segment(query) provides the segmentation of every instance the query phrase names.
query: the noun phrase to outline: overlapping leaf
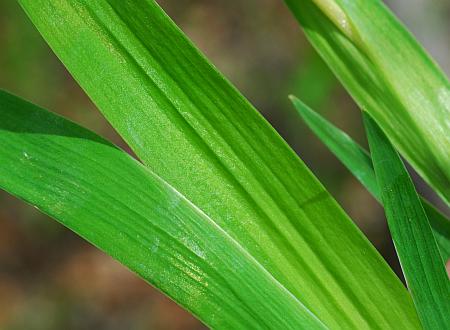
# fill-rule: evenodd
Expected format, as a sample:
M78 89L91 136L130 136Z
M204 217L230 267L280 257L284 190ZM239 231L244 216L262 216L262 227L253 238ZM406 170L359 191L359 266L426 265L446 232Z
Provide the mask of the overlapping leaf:
M371 159L367 151L365 150L344 132L322 117L307 106L297 98L292 96L291 99L298 113L308 126L330 150L353 174L368 190L377 200L381 201L381 199ZM444 260L450 260L450 222L447 218L424 199L422 199L422 204L432 227L435 237L439 245L441 254Z
M409 175L399 156L388 139L372 118L364 112L363 117L370 148L378 186L381 192L381 196L393 241L402 267L403 272L423 326L426 329L432 330L437 329L447 329L450 325L450 283L440 254L425 212Z
M375 325L386 328L395 328L399 323L414 329L419 323L409 296L399 281L371 245L295 154L248 102L214 69L171 21L154 1L146 0L131 1L113 0L86 1L64 0L60 1L20 0L21 4L52 48L103 113L147 166L173 186L202 210L252 255L285 287L326 325L333 328L360 328Z
M215 328L247 328L324 329L323 324L312 314L236 242L209 218L165 182L125 153L98 136L64 119L0 90L0 187L34 205L115 258L163 291L196 315L207 324Z
M447 203L450 203L450 119L450 84L446 76L429 57L423 49L379 0L285 0L304 29L308 38L361 108L369 112L390 138L395 146L402 154Z

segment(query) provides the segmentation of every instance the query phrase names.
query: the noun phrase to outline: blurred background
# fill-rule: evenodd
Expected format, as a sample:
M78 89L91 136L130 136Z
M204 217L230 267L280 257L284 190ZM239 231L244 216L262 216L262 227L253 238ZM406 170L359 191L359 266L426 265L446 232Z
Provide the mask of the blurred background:
M347 132L362 144L366 146L359 110L306 41L299 27L281 0L160 0L160 4L184 31L211 60L267 118L326 186L397 272L399 268L386 226L382 210L364 189L295 116L286 95L295 94ZM54 330L61 329L205 329L202 324L170 300L138 278L122 266L90 245L68 230L24 203L0 191L0 329ZM106 137L127 150L126 146L67 72L36 31L15 1L1 0L0 5L0 87L72 119ZM445 71L450 73L450 2L446 0L391 0L386 2L425 46ZM438 200L416 176L418 188L432 200Z

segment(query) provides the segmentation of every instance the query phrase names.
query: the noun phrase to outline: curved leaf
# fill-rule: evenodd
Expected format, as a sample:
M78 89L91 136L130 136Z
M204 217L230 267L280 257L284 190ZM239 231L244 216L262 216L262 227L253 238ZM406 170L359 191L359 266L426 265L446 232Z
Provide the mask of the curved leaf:
M318 181L274 130L236 90L206 60L153 0L124 1L120 0L62 0L58 1L20 0L21 4L52 48L103 113L145 164L194 203L260 262L271 274L328 327L339 328L354 328L369 327L374 324L388 328L403 324L413 328L418 327L418 320L408 293L380 256Z
M316 112L311 109L296 97L290 96L291 99L298 113L308 126L330 150L368 190L379 202L381 199L371 159L369 153L344 132L322 117ZM434 235L439 245L440 252L444 260L450 260L450 220L432 206L432 205L422 197L421 202L432 227Z
M212 327L244 329L255 328L324 329L324 325L278 282L252 257L235 241L204 214L174 189L127 154L95 134L64 119L0 90L0 187L40 209L80 235L122 263L167 294Z
M370 113L400 152L425 180L431 185L448 204L450 203L450 119L450 83L445 75L430 58L423 49L380 0L285 0L292 11L303 27L308 38L361 108Z

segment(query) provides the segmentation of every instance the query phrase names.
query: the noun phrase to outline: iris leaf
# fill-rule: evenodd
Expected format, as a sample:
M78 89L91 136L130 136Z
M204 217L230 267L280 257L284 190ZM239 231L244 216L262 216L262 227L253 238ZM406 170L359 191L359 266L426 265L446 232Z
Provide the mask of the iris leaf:
M442 71L413 37L380 0L284 0L302 26L309 40L361 108L369 113L386 133L394 145L423 178L431 185L448 205L450 201L450 119L450 83Z
M147 167L179 191L252 255L272 276L328 327L361 329L375 324L384 328L395 328L399 323L415 329L419 324L410 296L382 258L325 189L275 131L234 87L200 53L153 0L124 1L120 0L61 0L57 1L19 0L22 6L50 46L105 116Z
M307 125L316 135L329 149L349 170L367 189L378 201L381 201L380 193L378 187L371 159L369 153L358 144L349 136L310 108L296 97L290 96L297 112ZM444 260L450 260L450 220L446 217L422 197L421 202L432 227L434 234L439 246L440 252Z
M375 172L391 234L408 286L412 296L422 324L425 329L447 329L450 324L450 282L425 212L409 175L399 156L388 139L368 113L364 112L363 117L371 152Z
M248 252L177 191L141 164L124 152L95 134L64 119L0 90L0 187L40 209L124 264L144 279L167 294L210 326L217 328L270 328L279 327L293 329L303 328L325 329L324 325L261 266Z

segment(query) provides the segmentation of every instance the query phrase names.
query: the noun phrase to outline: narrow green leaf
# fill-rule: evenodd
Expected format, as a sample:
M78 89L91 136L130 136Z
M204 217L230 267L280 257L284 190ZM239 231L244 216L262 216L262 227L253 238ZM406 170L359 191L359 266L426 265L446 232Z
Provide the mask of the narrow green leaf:
M255 328L324 329L323 324L312 314L235 241L202 212L166 183L135 160L97 135L66 120L0 90L0 187L33 205L54 218L118 260L196 315L207 324L216 328L248 329Z
M444 261L450 262L450 227L448 218L446 218L435 208L431 204L424 200L422 200L422 205L426 213L432 227L435 238L438 244L440 249L441 255Z
M389 227L402 268L406 280L421 321L424 328L432 330L439 329L448 329L450 325L450 283L434 237L426 215L407 171L399 156L387 138L372 118L364 111L363 117L371 152L375 172Z
M440 195L450 205L450 120L450 84L446 76L430 58L423 49L380 0L284 0L301 24L308 38L361 108L369 112L386 133L400 152L417 171Z
M409 294L381 257L324 188L274 130L236 90L207 61L153 0L124 1L120 0L62 0L58 1L20 0L22 6L55 52L98 107L146 165L200 208L254 257L285 287L327 326L334 328L364 328L376 325L386 328L394 328L401 323L412 329L420 325Z
M291 99L299 115L309 127L330 150L350 171L368 190L379 202L381 199L371 159L369 153L344 132L335 126L310 108L296 97L290 96ZM432 227L434 234L439 246L440 252L444 260L450 260L450 220L432 206L432 205L422 197L421 202Z

